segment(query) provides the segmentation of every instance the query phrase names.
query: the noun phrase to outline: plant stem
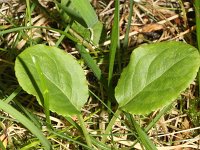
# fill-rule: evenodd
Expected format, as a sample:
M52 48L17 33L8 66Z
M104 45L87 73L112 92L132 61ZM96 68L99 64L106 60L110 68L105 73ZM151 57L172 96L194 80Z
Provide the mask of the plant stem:
M195 5L194 3L196 18L196 28L197 42L199 53L200 51L200 1L199 0L195 0ZM198 78L199 92L199 97L200 95L200 69L198 72L198 77L196 78Z
M105 143L107 138L107 136L111 130L116 120L120 114L121 112L121 110L117 109L117 110L110 121L107 127L106 128L105 132L102 138L102 143Z
M130 10L128 18L128 23L126 29L125 37L123 41L122 52L122 56L121 60L122 58L122 63L126 61L125 60L126 56L125 54L126 54L127 50L129 43L128 45L129 39L129 34L132 20L133 10L133 0L129 0L130 2ZM123 66L125 66L125 63L124 64Z
M92 144L90 136L85 125L84 119L83 118L81 114L78 114L77 116L80 123L80 125L82 129L84 135L88 146L91 147L92 147Z

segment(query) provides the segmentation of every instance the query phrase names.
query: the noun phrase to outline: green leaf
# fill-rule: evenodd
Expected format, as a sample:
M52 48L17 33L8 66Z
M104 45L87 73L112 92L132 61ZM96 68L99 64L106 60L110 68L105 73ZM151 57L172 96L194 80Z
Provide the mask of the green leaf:
M68 13L66 14L72 18L70 19L73 19L80 23L83 26L88 28L92 28L98 21L98 18L96 13L94 9L90 3L89 0L71 0L65 1L67 0L62 0L61 3L58 3L58 2L54 0L54 1L58 6L60 8L65 12ZM68 17L64 19L67 20Z
M103 32L105 32L103 29L103 24L99 21L91 28L92 36L92 40L93 44L98 45L102 37Z
M89 1L90 0L72 0L71 2L73 6L79 13L82 17L87 25L88 28L90 28L98 22L98 18L94 9L91 5Z
M63 10L66 14L63 14L62 18L67 22L71 22L70 21L69 17L73 19L74 20L75 20L79 23L85 27L87 27L87 25L82 17L81 15L80 17L80 15L75 9L72 5L69 5L69 7L67 7L63 4L61 2L61 4L56 1L54 2L57 4L59 8Z
M74 30L84 38L84 40L91 41L93 44L98 45L102 35L103 29L103 25L99 20L98 22L98 18L94 10L88 0L81 0L75 1L77 0L70 1L62 0L59 4L56 0L55 2L62 11L60 12L62 13L61 18L66 21L64 22L69 22L72 20L74 20L71 27ZM76 4L79 3L78 5ZM81 4L83 3L84 5Z
M154 110L162 107L168 104L172 101L175 100L182 91L189 86L189 85L194 79L197 73L200 63L200 57L197 49L187 44L180 42L171 41L169 42L163 42L154 44L144 45L140 47L135 49L131 55L130 63L128 65L123 71L120 78L117 86L115 90L115 96L120 108L125 111L129 112L133 114L144 114L149 113Z
M77 33L82 36L84 40L89 41L90 41L91 33L89 29L87 28L86 28L80 24L76 22L74 22L71 26L72 29Z
M28 48L19 55L16 60L15 65L16 76L22 88L27 92L35 96L40 104L44 106L45 103L49 105L50 110L62 115L72 115L79 114L82 107L87 100L88 96L88 88L84 73L82 68L72 56L61 50L55 47L51 47L43 45L36 45ZM45 100L49 100L46 103ZM46 96L48 99L45 99Z

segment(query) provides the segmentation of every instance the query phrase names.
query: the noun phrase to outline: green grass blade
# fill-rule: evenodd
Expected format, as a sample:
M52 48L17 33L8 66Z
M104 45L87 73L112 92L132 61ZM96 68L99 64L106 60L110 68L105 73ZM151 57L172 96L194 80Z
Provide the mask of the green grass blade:
M107 104L110 109L111 105L111 101L116 98L114 98L114 90L112 86L113 71L115 62L116 51L118 47L119 49L119 8L120 2L119 0L115 0L115 5L114 18L114 22L111 33L111 42L109 56L109 64L108 81L108 99ZM119 59L119 54L118 57ZM119 68L121 68L120 66Z
M89 150L91 150L93 149L88 146L82 143L77 140L75 140L65 134L56 132L57 131L51 131L49 132L61 138L66 139L69 141L71 141L86 148Z
M80 131L81 131L81 128L78 123L74 121L71 117L65 117L65 118L72 126Z
M82 114L79 115L78 113L77 117L78 119L83 132L83 136L84 135L88 146L92 148L92 142L88 131L87 130L84 120Z
M95 93L90 90L89 91L97 100L101 102L104 107L108 109L106 110L108 110L110 114L111 112L114 116L115 112L113 111L112 110L112 109L107 106L105 102L104 104L104 101L99 98Z
M14 108L8 104L2 101L0 101L0 109L1 109L6 112L8 113L17 120L21 123L29 130L38 138L45 148L46 150L50 150L51 148L51 146L49 142L44 135L43 135L41 130L40 130L28 119Z
M28 23L28 21L30 26L32 23L31 19L31 15L30 2L29 0L26 0L26 14L27 18L25 18L26 26Z
M8 103L14 99L19 93L22 89L20 86L8 97L7 97L5 101L3 102Z
M25 18L25 22L26 26L32 26L32 17L31 16L33 9L31 9L30 0L26 0L26 14L27 18ZM33 45L32 38L33 40L32 35L34 34L31 34L28 36L30 40L29 39L30 43L30 47L31 46ZM30 30L31 32L33 31L31 30ZM34 4L33 7L34 9Z
M20 150L27 150L36 149L38 145L39 143L40 145L40 141L38 140L36 141L32 141L26 145L21 147Z
M61 35L59 39L57 41L55 45L55 47L58 47L65 37L65 35ZM70 27L68 24L64 31L65 32L67 33Z
M90 137L92 141L92 144L96 146L97 148L98 146L98 149L106 150L110 150L110 147L105 144L104 144L95 138L91 136ZM74 121L69 117L65 117L66 120L67 118L67 120L72 126L80 131L82 130L80 126ZM73 141L76 143L80 145L87 146L86 148L90 149L92 148L90 148L86 145L81 144L83 143L78 143L78 141ZM74 140L72 139L71 139L72 141Z
M17 100L14 100L14 101L17 105L23 112L28 117L32 120L32 123L33 121L35 125L39 128L41 127L41 125L37 119L33 117L33 115L28 112ZM19 85L18 87L10 96L6 98L7 99L3 101L6 103L8 103L14 99L19 93L22 89Z
M111 150L111 146L110 148L107 144L104 144L101 142L92 137L91 136L92 142L93 144L99 148L97 149L106 150Z
M66 37L75 42L80 42L75 38L73 37L69 34L65 32L58 29L46 27L44 26L28 26L24 27L18 27L5 30L1 31L0 29L0 35L3 35L9 33L16 32L21 30L25 30L35 28L39 28L43 29L52 30L60 33L61 34L65 35Z
M131 25L133 10L133 0L129 0L130 2L130 9L128 18L128 22L125 35L123 42L123 49L127 49L128 45L129 34Z
M119 116L121 112L121 110L117 109L117 110L110 121L107 127L106 128L105 132L102 138L102 143L105 143L108 135L109 135L110 130L111 131L114 124L116 120Z
M172 104L168 104L170 105L165 106L156 116L155 118L151 120L151 121L148 125L144 130L146 131L144 132L148 132L156 123L157 122L158 122L161 117L168 111L172 108Z
M15 102L14 103L20 108L18 110L22 113L33 122L35 123L33 124L37 126L36 127L40 128L38 129L42 128L42 126L40 122L39 121L41 120L38 120L38 116L37 118L32 112L31 114L31 110L29 111L24 107L20 104L22 103L19 103L17 99L13 101Z
M155 146L149 138L148 136L138 124L134 119L132 115L128 113L125 113L126 116L130 123L130 126L133 133L136 131L137 135L135 135L136 137L140 142L147 150L157 150L156 146ZM136 144L135 142L134 144Z
M128 22L126 30L125 37L123 41L123 45L121 53L122 53L121 55L122 59L121 57L122 62L125 61L126 55L125 56L126 52L127 48L128 48L129 36L130 29L132 20L133 8L133 0L130 0L130 10L128 18Z
M135 121L134 119L133 122L133 123L136 130L139 136L139 138L141 142L145 147L147 150L157 150L156 146L155 146L149 138L148 136L141 128Z
M86 47L91 50L92 49L90 44L87 42L83 40L85 39L80 39L76 37L74 37L68 33L67 33L64 31L58 29L46 27L44 26L28 26L24 27L18 27L6 30L1 31L0 29L0 35L4 35L5 34L19 31L24 30L35 28L37 28L51 30L55 31L63 35L64 35L71 40L76 43L80 43ZM71 31L69 28L69 32Z
M108 82L108 86L111 87L113 74L113 70L115 61L116 50L118 46L119 42L119 4L120 4L119 0L115 0L115 5L114 20L114 24L112 29L111 38L111 44L109 58L109 67Z

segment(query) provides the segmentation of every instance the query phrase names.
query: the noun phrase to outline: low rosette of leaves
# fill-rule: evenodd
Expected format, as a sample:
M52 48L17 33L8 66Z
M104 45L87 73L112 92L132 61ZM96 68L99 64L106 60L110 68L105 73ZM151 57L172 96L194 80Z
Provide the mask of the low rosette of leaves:
M145 114L149 113L154 110L162 107L168 104L177 98L181 92L185 90L194 79L195 78L200 65L200 58L198 50L192 46L181 42L170 41L168 42L162 42L154 44L144 45L137 48L132 52L129 64L123 71L120 78L117 86L115 90L115 96L120 108L125 111L129 112L133 114Z
M42 45L37 45L30 47L23 51L17 58L15 64L15 70L18 81L22 88L28 93L34 95L43 107L46 103L50 110L64 116L80 114L82 106L86 103L88 96L88 88L86 78L83 70L76 60L69 54L59 49L59 48Z

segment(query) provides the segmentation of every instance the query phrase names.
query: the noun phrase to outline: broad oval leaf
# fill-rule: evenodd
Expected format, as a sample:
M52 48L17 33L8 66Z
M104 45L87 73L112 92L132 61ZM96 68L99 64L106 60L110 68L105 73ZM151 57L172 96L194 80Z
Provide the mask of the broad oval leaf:
M115 90L115 96L120 108L125 111L129 112L133 114L146 114L167 104L176 99L181 92L188 87L195 77L199 68L200 62L200 58L199 53L197 49L187 44L180 42L171 41L169 42L163 42L154 44L144 45L135 49L132 53L128 66L124 69L118 82L118 84Z
M45 96L49 98L45 99L48 100L50 110L62 115L72 115L80 113L81 108L87 100L88 96L88 88L85 76L83 70L76 60L70 55L63 51L57 48L43 45L36 45L31 47L30 47L23 51L17 58L15 62L15 70L16 76L20 85L26 92L35 96L40 104L44 105Z

